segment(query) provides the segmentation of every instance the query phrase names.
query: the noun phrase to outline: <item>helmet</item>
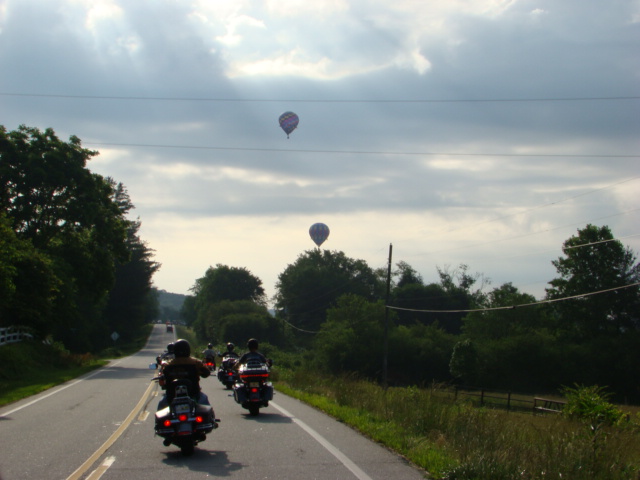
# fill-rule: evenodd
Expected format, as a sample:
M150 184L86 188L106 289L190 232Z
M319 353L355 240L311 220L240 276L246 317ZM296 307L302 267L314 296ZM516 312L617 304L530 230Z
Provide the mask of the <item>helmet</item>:
M228 344L227 342L227 349L230 353L231 352L234 350L235 346L233 343L229 342Z
M167 350L169 353L173 353L174 351L174 347L175 347L174 343L169 343L167 346Z
M247 343L247 348L250 350L257 350L259 346L258 340L254 338L251 338Z
M209 349L212 349L213 347L212 343L209 343L208 346Z
M174 348L174 352L177 357L189 357L191 353L191 349L190 345L188 341L184 339L180 339L175 342Z

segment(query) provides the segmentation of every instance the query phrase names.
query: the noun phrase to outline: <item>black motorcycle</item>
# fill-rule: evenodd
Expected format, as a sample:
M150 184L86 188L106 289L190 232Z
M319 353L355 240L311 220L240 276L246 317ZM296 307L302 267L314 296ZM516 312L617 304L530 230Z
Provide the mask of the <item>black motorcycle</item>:
M206 435L218 427L219 420L215 419L212 407L208 405L198 404L197 400L200 394L196 376L194 381L193 375L198 375L194 367L193 372L189 372L191 366L180 366L179 371L187 371L187 374L177 375L172 370L171 366L166 366L161 374L155 378L166 391L166 399L168 406L159 409L155 415L155 431L156 435L163 437L165 446L174 445L180 448L184 456L193 454L195 446L206 439Z
M239 357L224 355L217 375L220 382L224 385L226 389L230 390L238 380L238 376L236 371L233 368L237 361Z
M249 410L250 415L255 416L259 414L259 408L268 406L268 402L273 399L274 390L269 378L270 371L269 365L258 361L249 361L248 363L241 365L238 370L239 380L234 386L234 400L244 408Z

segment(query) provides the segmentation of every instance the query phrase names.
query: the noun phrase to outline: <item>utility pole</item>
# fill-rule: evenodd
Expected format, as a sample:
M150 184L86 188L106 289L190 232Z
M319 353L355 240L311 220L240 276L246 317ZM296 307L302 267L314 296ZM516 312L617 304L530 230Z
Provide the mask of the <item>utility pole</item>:
M390 297L391 271L392 259L392 243L389 246L388 268L387 275L386 294L385 305L385 312L384 335L383 358L383 387L386 389L388 385L388 350L389 310L388 306Z

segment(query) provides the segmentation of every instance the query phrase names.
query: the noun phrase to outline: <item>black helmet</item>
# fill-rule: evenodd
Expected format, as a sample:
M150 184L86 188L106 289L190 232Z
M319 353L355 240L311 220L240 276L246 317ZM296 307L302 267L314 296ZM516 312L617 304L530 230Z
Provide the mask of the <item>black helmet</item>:
M234 350L235 346L233 343L229 342L227 344L227 349L230 353L231 352Z
M167 345L167 349L168 353L173 353L174 351L175 344L174 343L170 343Z
M213 347L212 343L209 343L208 345L208 349L212 349Z
M247 344L247 348L250 350L257 350L259 346L258 340L254 338L252 338L248 340Z
M189 357L191 353L191 349L190 345L188 341L184 339L180 339L175 342L174 347L174 352L177 357Z

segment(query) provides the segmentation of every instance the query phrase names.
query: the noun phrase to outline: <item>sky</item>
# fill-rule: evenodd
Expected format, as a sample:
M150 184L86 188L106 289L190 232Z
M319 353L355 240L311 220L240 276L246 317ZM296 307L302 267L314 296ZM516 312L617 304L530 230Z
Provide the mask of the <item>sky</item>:
M407 262L428 283L439 282L438 269L453 272L466 264L468 273L483 275L486 291L508 282L541 300L549 281L558 276L552 261L562 256L562 243L588 224L609 226L615 237L638 254L640 245L640 1L632 0L455 0L428 3L423 0L94 0L0 0L0 124L13 131L20 125L53 129L63 141L77 135L84 147L99 151L87 168L124 184L135 207L131 216L141 221L140 235L162 266L153 278L156 288L186 295L211 265L243 267L262 280L267 296L275 295L278 276L308 250L316 248L307 231L316 221L329 225L331 235L320 248L339 251L374 268L386 268L392 244L392 263ZM295 111L301 122L288 139L277 120L284 111Z

